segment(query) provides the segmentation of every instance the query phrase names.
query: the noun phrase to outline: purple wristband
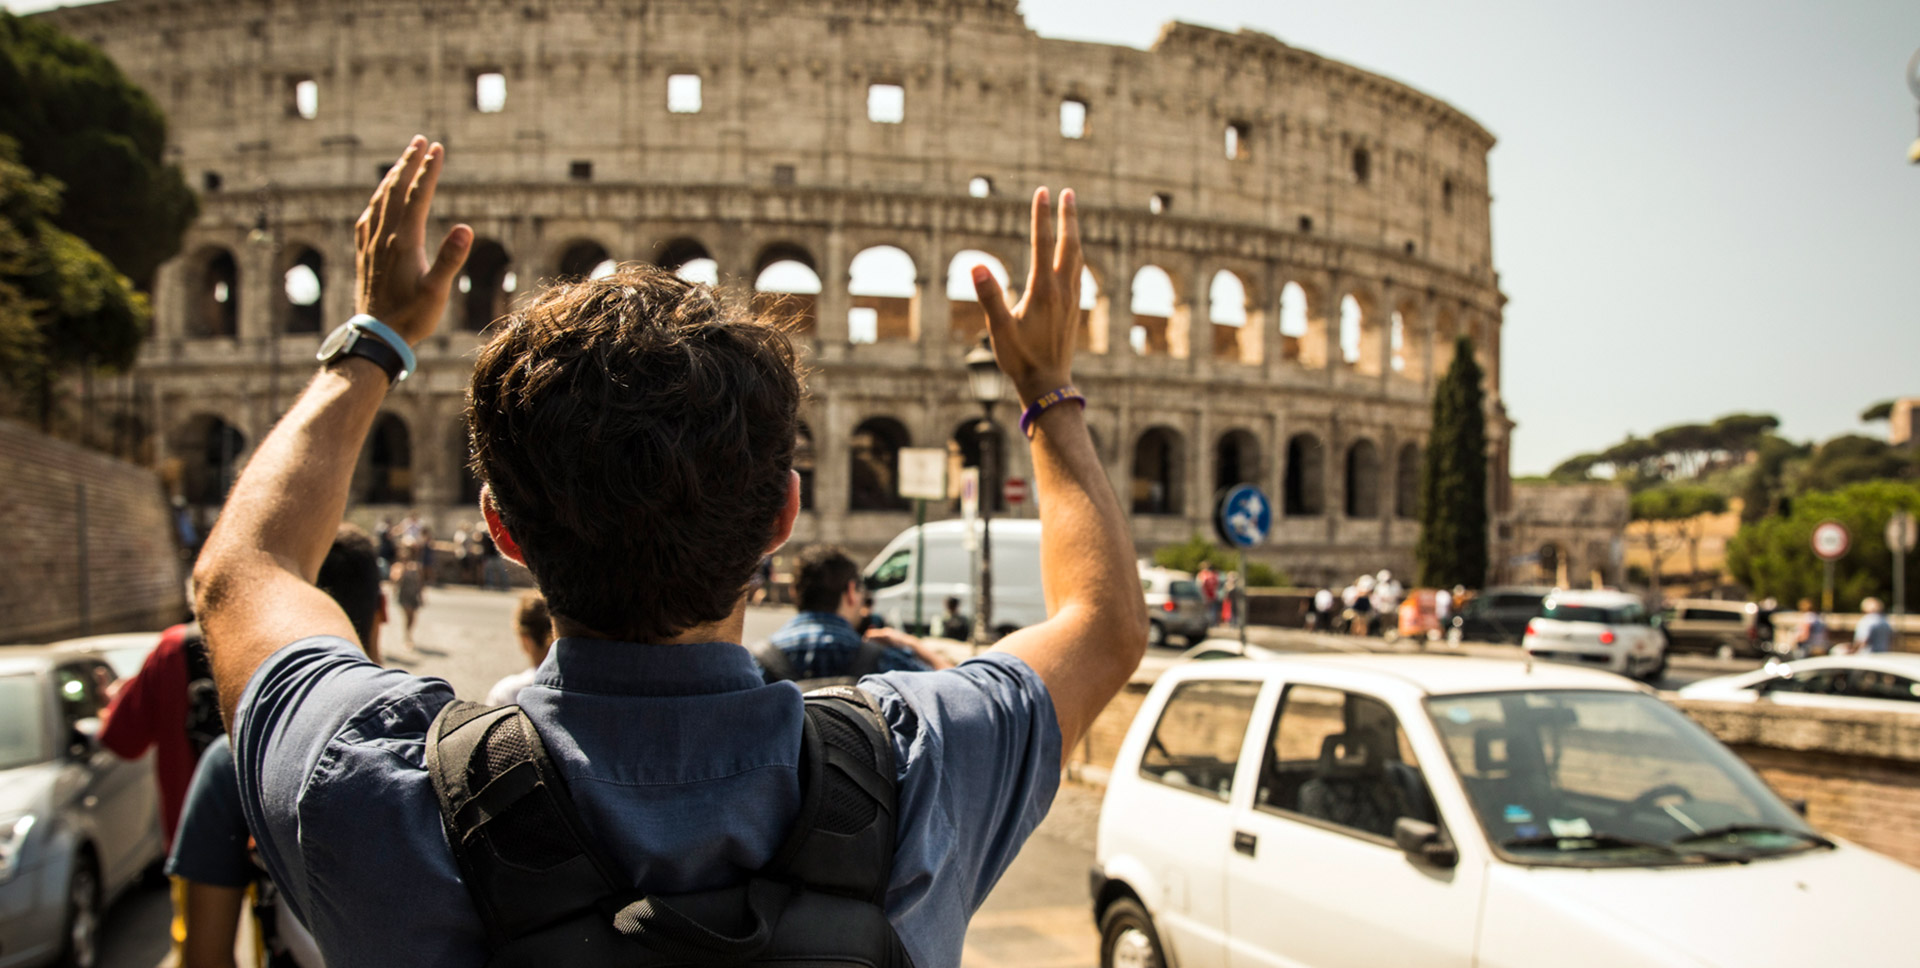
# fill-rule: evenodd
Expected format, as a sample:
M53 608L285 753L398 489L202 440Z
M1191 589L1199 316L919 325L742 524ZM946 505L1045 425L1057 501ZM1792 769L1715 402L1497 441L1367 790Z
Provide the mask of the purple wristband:
M1078 402L1084 410L1086 398L1073 385L1067 385L1042 395L1024 410L1018 422L1024 436L1031 438L1033 424L1044 411L1053 406L1069 400Z

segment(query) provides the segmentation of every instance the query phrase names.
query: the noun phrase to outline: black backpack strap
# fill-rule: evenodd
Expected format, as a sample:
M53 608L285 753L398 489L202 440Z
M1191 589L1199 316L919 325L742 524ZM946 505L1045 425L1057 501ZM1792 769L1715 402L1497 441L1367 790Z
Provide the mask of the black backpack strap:
M892 870L897 822L897 782L891 733L871 696L854 686L834 686L806 694L801 764L801 810L786 840L764 872L814 889L883 906Z
M764 680L769 683L798 680L797 671L784 652L769 639L763 639L746 647L762 668Z
M592 841L532 722L517 705L494 707L455 700L441 710L428 732L425 761L437 796L445 833L493 948L593 906L602 898L624 889L617 874L590 845Z

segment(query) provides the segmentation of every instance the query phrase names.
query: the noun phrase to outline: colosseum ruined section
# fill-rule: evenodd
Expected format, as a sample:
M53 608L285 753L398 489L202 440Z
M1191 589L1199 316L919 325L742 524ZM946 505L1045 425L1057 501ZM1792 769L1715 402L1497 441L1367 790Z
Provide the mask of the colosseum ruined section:
M1411 563L1415 487L1434 379L1449 366L1455 334L1470 335L1487 376L1496 513L1506 493L1506 419L1499 395L1502 298L1491 260L1486 130L1453 107L1399 83L1256 34L1169 23L1149 50L1038 37L1009 0L573 0L271 3L258 0L115 0L41 15L106 50L169 114L172 158L202 193L203 213L155 284L156 329L122 398L191 504L207 508L308 375L321 334L351 314L352 222L393 153L417 130L449 145L436 220L471 223L480 239L440 333L421 347L421 371L393 392L356 473L357 518L419 510L445 528L474 516L460 415L471 358L487 324L541 280L600 271L611 261L646 261L719 282L796 327L812 372L803 457L808 506L797 535L872 550L912 522L891 486L899 447L956 445L970 462L979 452L961 359L979 336L982 315L961 278L979 260L1024 278L1027 193L1037 184L1078 190L1090 275L1078 371L1097 445L1143 551L1205 531L1215 489L1246 480L1267 488L1284 510L1261 557L1306 582ZM1031 477L1025 447L1001 444L1007 474Z

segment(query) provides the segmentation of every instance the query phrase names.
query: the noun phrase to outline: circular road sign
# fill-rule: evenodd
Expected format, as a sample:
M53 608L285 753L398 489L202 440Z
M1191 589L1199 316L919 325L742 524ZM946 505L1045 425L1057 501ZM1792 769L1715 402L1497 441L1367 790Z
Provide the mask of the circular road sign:
M1910 553L1920 542L1920 523L1911 512L1901 511L1891 516L1886 527L1886 537L1889 548L1895 553L1902 554Z
M1258 487L1242 484L1225 491L1218 505L1215 522L1221 537L1236 547L1251 548L1263 543L1268 536L1272 523L1272 507L1270 501Z
M1812 546L1815 553L1825 560L1836 560L1844 556L1850 548L1851 538L1850 533L1844 525L1836 521L1825 521L1815 527L1812 536Z

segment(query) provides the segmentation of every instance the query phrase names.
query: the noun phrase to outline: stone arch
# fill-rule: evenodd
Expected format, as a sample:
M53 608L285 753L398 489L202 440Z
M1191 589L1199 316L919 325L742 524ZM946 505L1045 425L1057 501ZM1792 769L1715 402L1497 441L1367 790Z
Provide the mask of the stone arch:
M953 340L965 343L976 342L985 331L985 311L980 307L971 274L974 266L985 265L1005 292L1011 293L1011 279L1007 267L1001 259L991 253L977 249L966 249L958 252L949 260L946 277L946 292L949 304L949 334Z
M1381 463L1378 446L1369 438L1360 438L1351 443L1347 449L1345 465L1345 512L1347 517L1357 519L1373 519L1381 516Z
M905 426L894 418L881 416L867 419L856 427L850 437L849 511L887 511L908 509L909 502L897 494L898 470L898 451L911 445L911 438Z
M232 252L224 247L214 246L202 250L194 261L191 279L191 301L186 335L190 338L232 338L237 335L240 288L238 263Z
M793 334L811 334L816 330L818 302L822 289L817 262L808 250L794 243L778 242L762 248L754 263L754 291L750 305L756 314Z
M572 281L601 278L617 270L617 265L606 248L596 241L586 238L580 238L571 241L562 248L556 264L555 277L562 281Z
M1284 284L1280 292L1279 327L1281 335L1281 354L1283 359L1310 369L1322 369L1328 365L1328 343L1327 320L1319 291L1305 280L1293 279Z
M793 469L800 480L800 509L809 511L814 509L814 482L817 459L813 436L810 427L805 421L799 421L797 427L797 433L793 461Z
M517 287L517 277L513 271L510 254L499 241L489 238L477 238L456 284L464 329L473 332L481 331L508 312L510 297Z
M1077 336L1078 348L1096 354L1109 353L1109 339L1111 298L1102 282L1104 275L1089 259L1083 266L1081 281L1079 330Z
M848 266L848 292L850 299L848 318L848 340L855 343L912 341L918 337L918 268L912 257L903 249L889 244L867 247L854 255Z
M216 505L222 503L239 471L246 448L246 439L240 431L217 415L202 413L190 417L170 436L169 449L180 461L180 495L190 505Z
M449 438L449 454L452 460L452 466L458 485L457 502L469 509L476 508L479 502L482 483L471 467L472 454L467 422L463 414L453 424Z
M696 239L682 236L668 240L658 246L658 254L654 261L658 267L674 272L677 276L688 281L717 287L719 280L717 262L703 243Z
M1223 268L1214 272L1209 285L1208 310L1211 354L1214 359L1251 364L1261 363L1261 339L1265 317L1252 287L1242 275L1230 269Z
M1455 352L1455 340L1460 333L1458 317L1451 309L1443 307L1435 315L1433 327L1433 372L1437 380L1451 368Z
M1221 434L1214 447L1213 484L1216 493L1240 484L1259 484L1262 477L1260 440L1250 431L1237 428Z
M982 434L979 419L967 419L955 427L949 442L950 454L957 452L960 468L980 467L984 449L991 453L996 477L1003 482L1008 475L1008 468L1005 430L998 422L994 423L990 431ZM996 482L982 480L995 513L1005 511L1004 488L990 485ZM958 499L953 502L954 509L958 511Z
M1347 291L1339 299L1339 353L1342 364L1348 369L1364 374L1378 375L1378 353L1371 352L1372 330L1377 328L1369 302L1363 295L1355 291Z
M324 313L325 275L324 260L320 252L311 246L296 245L281 272L282 294L279 320L282 331L289 334L317 334L322 329Z
M1136 270L1131 285L1130 307L1133 315L1133 325L1129 333L1129 343L1136 355L1184 358L1188 355L1188 306L1179 283L1172 274L1160 266L1148 263Z
M398 414L389 411L382 413L376 418L358 459L349 489L350 504L409 504L413 502L413 459L410 430L407 424Z
M1420 482L1422 470L1421 449L1416 443L1408 442L1401 445L1396 458L1394 485L1395 489L1394 517L1409 521L1418 517Z
M1282 499L1283 513L1290 517L1310 517L1325 514L1325 446L1317 435L1303 432L1288 438Z
M1131 469L1131 505L1133 514L1174 517L1185 513L1184 481L1185 469L1184 440L1179 432L1167 426L1154 426L1141 433L1135 444Z
M1391 318L1390 350L1392 370L1399 377L1416 382L1422 382L1426 379L1429 348L1429 341L1419 305L1410 300L1403 300L1396 307Z

